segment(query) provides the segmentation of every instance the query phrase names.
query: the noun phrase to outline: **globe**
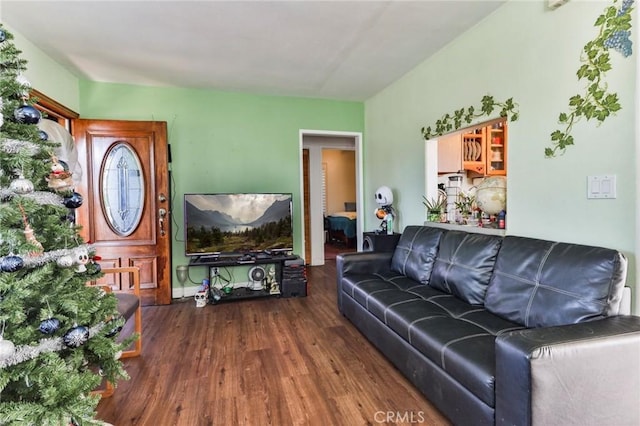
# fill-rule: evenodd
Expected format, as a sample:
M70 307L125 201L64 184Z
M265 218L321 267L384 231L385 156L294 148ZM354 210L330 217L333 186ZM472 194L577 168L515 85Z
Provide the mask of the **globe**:
M476 193L476 203L479 209L488 214L495 215L501 211L506 209L506 178L502 176L494 176L486 178L477 186Z

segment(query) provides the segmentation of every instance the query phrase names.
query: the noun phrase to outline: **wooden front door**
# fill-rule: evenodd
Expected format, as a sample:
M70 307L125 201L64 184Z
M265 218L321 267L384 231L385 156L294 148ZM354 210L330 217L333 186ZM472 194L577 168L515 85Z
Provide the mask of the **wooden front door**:
M145 122L77 119L72 122L73 133L78 149L79 161L82 167L82 183L77 190L84 198L83 204L76 212L77 223L82 226L81 236L94 245L102 267L134 266L139 267L143 304L169 304L171 300L171 237L169 213L170 203L168 176L168 152L165 122Z

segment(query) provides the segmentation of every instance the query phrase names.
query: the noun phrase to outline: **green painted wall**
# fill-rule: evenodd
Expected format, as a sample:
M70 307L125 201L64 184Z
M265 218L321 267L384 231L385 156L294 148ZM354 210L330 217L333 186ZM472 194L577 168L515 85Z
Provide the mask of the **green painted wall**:
M19 33L8 26L6 27L14 37L13 41L16 47L22 51L21 58L28 60L25 76L34 88L65 106L76 112L79 112L79 91L78 78L58 63L53 60Z
M173 196L173 265L184 264L183 222L182 201L185 192L291 192L294 196L294 219L295 253L302 253L301 231L300 162L299 129L363 132L364 126L363 103L287 97L264 96L217 91L175 88L148 87L80 81L80 111L84 118L167 121L172 154Z
M554 11L548 10L545 1L511 1L389 87L365 102L365 116L367 140L365 154L365 193L372 193L376 187L385 184L394 188L401 230L406 225L423 223L426 214L420 200L425 190L424 179L425 155L420 130L422 126L431 125L446 113L472 105L478 106L483 95L490 94L500 101L512 96L520 105L521 119L509 126L507 233L606 246L622 250L630 259L631 272L628 282L633 287L635 282L636 170L634 84L636 75L637 31L634 27L634 55L628 59L612 51L613 68L608 74L609 89L618 93L623 109L598 128L593 122L580 122L574 129L575 145L559 158L544 159L544 148L550 144L549 134L558 128L556 122L559 113L567 109L569 97L584 91L585 83L577 81L576 72L580 65L580 53L585 43L598 35L592 24L610 2L572 1ZM617 198L613 200L587 200L586 195L587 175L617 174ZM374 201L368 199L364 211L373 211ZM636 291L636 307L640 305Z

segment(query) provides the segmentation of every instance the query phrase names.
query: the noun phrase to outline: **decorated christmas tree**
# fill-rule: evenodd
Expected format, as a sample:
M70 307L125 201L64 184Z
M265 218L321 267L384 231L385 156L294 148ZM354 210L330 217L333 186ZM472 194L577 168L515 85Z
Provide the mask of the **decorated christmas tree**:
M93 247L80 239L74 217L74 209L82 204L82 196L74 190L74 179L58 143L37 126L44 119L33 105L36 100L29 98L30 84L22 74L26 69L26 61L20 58L20 52L12 42L13 36L0 25L0 425L40 425L99 424L94 415L100 396L92 393L104 379L114 382L127 376L117 355L128 342L117 343L115 339L124 322L118 314L114 295L96 286L86 285L101 276L100 267L95 261Z

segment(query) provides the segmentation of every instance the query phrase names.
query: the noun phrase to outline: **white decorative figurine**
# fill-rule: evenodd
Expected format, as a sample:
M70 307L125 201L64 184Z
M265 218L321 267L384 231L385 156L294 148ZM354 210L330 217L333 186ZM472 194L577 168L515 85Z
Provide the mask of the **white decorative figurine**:
M73 189L74 185L72 178L72 173L68 171L68 166L65 170L65 163L57 158L56 156L52 156L51 172L46 179L48 183L48 187L54 190L59 192L66 191Z
M74 261L76 265L75 272L86 272L86 265L89 260L89 253L84 247L79 247L75 249L75 259Z
M194 296L194 298L196 302L196 307L205 307L207 303L207 291L198 291Z
M68 170L75 185L79 185L81 180L82 172L78 158L78 152L72 135L62 126L56 122L48 119L41 119L38 123L38 128L46 133L48 141L60 143L60 146L56 148L54 153L57 158L65 162L68 166Z
M376 217L382 220L380 226L375 232L393 234L393 223L395 219L395 212L392 205L393 201L393 194L390 188L386 186L380 186L375 193L375 199L378 206L375 211Z
M278 282L276 281L276 277L275 270L273 266L271 266L268 271L266 279L266 287L270 289L270 294L278 294L282 293L280 291Z

